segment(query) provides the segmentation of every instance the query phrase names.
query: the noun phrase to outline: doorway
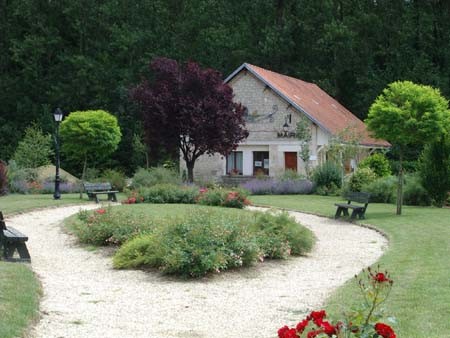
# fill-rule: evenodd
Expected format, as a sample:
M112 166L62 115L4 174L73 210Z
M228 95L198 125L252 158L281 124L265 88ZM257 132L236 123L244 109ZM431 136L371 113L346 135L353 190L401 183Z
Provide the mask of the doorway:
M284 153L285 157L285 170L292 170L296 172L297 172L297 152L286 152Z

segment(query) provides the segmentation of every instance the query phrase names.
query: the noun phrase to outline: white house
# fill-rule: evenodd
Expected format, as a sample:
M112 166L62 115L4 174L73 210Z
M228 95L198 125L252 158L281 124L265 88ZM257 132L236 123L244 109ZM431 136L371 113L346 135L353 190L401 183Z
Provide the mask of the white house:
M313 167L326 160L326 146L332 137L337 135L345 129L350 129L360 134L360 146L369 150L379 148L385 148L391 146L388 142L370 137L363 122L316 85L294 78L273 72L250 64L244 63L224 80L233 88L236 102L240 102L247 108L246 115L246 127L249 132L249 137L243 142L239 144L238 148L226 157L218 154L211 156L204 155L195 162L194 177L205 179L218 179L224 175L238 175L249 176L261 174L276 176L288 169L303 172L305 166L298 154L301 144L295 135L297 122L303 117L309 121L312 139L310 143L310 157L309 166Z

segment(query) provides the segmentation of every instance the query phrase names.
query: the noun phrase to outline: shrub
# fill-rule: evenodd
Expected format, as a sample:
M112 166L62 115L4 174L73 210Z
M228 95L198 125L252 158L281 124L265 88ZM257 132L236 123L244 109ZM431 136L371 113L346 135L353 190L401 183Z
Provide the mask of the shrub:
M289 170L286 170L280 175L276 178L280 181L293 181L298 180L306 178L305 177L297 172L297 171L291 169L287 169Z
M151 187L158 184L172 184L176 185L181 184L180 176L176 170L168 168L160 167L156 167L148 169L139 168L134 175L132 179L131 188L135 189L142 187Z
M257 214L256 217L250 214L225 214L218 210L203 210L190 213L184 218L173 218L160 223L152 232L135 238L126 243L119 249L114 257L114 267L121 268L148 266L157 268L164 273L195 277L202 276L209 272L216 272L232 268L250 265L265 257L276 258L285 258L290 255L296 255L303 254L312 248L313 239L310 231L300 226L286 214L277 215Z
M362 191L362 187L376 180L377 177L375 173L369 168L362 168L360 169L359 169L351 175L347 184L348 188L348 190L356 192Z
M156 203L180 203L191 204L196 203L196 200L199 193L196 187L185 186L181 186L170 184L158 184L151 187L139 189L138 195L143 198L143 202Z
M424 187L427 191L435 206L442 207L447 198L447 195L450 190L450 139L446 140L443 138L437 142L425 146L419 161L419 174Z
M148 233L153 229L155 222L139 214L131 213L126 213L120 212L124 209L114 209L110 208L101 208L94 211L81 211L77 214L77 218L70 223L69 227L75 234L81 242L87 244L100 245L121 244L133 237L139 234Z
M0 160L0 196L7 194L8 190L8 185L7 168L6 163Z
M364 159L358 164L358 168L362 169L363 168L370 168L377 175L375 176L382 177L388 176L391 174L391 170L389 162L385 155L381 153L376 153L369 156Z
M412 205L427 206L431 204L431 199L427 191L422 185L420 178L417 174L410 174L405 177L405 183L403 193L403 201L405 205Z
M272 215L268 213L258 213L255 221L249 228L256 233L257 242L263 253L264 257L273 258L286 258L290 255L301 255L311 250L314 241L312 232L296 223L294 218L289 216L286 212L276 215Z
M135 267L145 265L157 268L164 273L171 274L178 274L184 276L197 277L202 276L209 272L217 272L231 268L249 265L256 261L259 254L257 245L245 226L245 218L235 217L224 218L219 214L208 212L201 212L190 215L183 219L174 219L163 227L159 227L151 234L138 237L122 246L113 258L114 267L119 268Z
M326 162L314 169L312 176L314 182L317 188L324 188L328 191L333 191L337 188L341 188L342 178L342 174L340 169L337 165L332 162Z
M241 190L237 190L229 191L225 193L225 197L222 203L223 208L224 207L234 208L238 208L242 209L245 206L250 204L250 201L247 200L247 194L244 190L240 189Z
M51 145L51 134L44 134L41 128L34 124L25 130L25 134L23 138L19 143L14 153L13 158L19 168L36 168L45 165L50 164L50 157L54 154Z
M289 179L283 180L279 180L271 178L265 180L257 179L253 179L241 185L241 187L249 191L252 195L277 194L308 194L312 192L313 188L313 183L306 179L297 179L293 180Z
M222 190L220 189L209 189L203 188L199 190L199 195L197 199L197 203L201 205L218 206L222 205L224 201L224 194Z
M124 173L116 170L110 169L104 171L100 179L104 182L110 182L113 188L119 191L123 191L123 190L126 186L126 178Z
M396 199L396 194L397 178L393 176L388 176L386 177L381 177L370 183L362 186L362 191L368 192L371 194L370 199L371 202L382 203L393 203Z

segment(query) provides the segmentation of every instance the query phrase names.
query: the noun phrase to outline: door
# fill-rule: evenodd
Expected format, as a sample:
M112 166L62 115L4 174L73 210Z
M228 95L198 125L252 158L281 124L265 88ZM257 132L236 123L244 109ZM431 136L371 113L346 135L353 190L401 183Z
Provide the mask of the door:
M285 152L285 170L287 170L289 169L294 171L297 172L297 153L295 152Z

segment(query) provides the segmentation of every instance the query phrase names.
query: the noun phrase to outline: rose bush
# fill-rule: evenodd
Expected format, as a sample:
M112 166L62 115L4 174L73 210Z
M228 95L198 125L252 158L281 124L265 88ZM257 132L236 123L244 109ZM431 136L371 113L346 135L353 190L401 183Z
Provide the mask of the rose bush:
M345 320L334 321L334 325L331 321L326 320L327 315L324 310L318 311L313 311L304 319L297 324L295 328L284 326L278 330L278 338L298 338L302 337L307 338L323 337L346 338L354 337L361 338L397 338L394 330L388 325L379 321L384 317L383 312L380 306L388 297L392 287L393 282L388 273L379 271L379 267L375 272L368 268L365 282L360 278L358 284L364 300L361 309L356 310L345 314Z

